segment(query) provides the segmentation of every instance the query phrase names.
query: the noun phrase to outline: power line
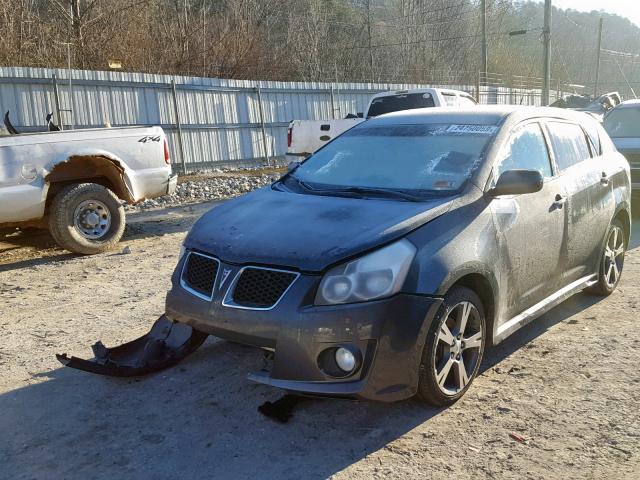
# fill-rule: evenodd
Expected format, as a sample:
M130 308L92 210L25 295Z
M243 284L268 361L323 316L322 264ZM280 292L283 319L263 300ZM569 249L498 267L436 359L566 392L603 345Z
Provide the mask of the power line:
M375 48L421 44L433 42L438 42L462 39L477 38L483 36L480 34L474 34L472 35L465 35L448 37L434 38L406 42L402 42L370 45L372 46L364 45L360 45L348 49L362 49ZM495 32L493 33L487 33L487 36L509 36L511 32ZM525 31L525 34L531 33L541 29L533 29Z
M636 54L628 52L623 52L612 50L605 49L601 49L601 52L604 53L614 56L618 56L628 58L640 58L640 54Z

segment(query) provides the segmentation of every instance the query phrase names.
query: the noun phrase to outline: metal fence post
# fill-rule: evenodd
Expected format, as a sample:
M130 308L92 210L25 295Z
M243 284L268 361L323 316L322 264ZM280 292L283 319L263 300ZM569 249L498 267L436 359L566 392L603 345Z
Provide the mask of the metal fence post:
M330 90L330 96L331 104L332 116L331 114L332 119L336 119L336 113L335 102L334 89L333 85L331 85Z
M261 91L259 84L256 87L260 120L262 138L265 160L268 165L271 163L268 148L265 124L263 107Z
M185 159L183 143L181 123L180 120L175 80L171 80L171 85L174 108L175 122L177 130L178 144L178 150L180 155L180 159L182 167L182 173L185 174L187 173L186 163Z
M54 97L56 113L57 124L61 131L64 130L61 114L60 105L59 92L57 80L57 75L53 73L52 77L54 92Z

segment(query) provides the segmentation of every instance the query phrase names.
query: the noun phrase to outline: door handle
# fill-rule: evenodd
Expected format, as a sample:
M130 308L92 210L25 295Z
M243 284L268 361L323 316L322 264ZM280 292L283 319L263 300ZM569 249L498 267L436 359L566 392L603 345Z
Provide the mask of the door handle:
M608 186L610 181L609 182L609 178L606 172L602 172L602 177L601 175L600 183L604 186Z
M567 198L559 194L558 193L555 197L555 202L554 200L553 206L556 208L561 209L564 204L566 203L567 199Z

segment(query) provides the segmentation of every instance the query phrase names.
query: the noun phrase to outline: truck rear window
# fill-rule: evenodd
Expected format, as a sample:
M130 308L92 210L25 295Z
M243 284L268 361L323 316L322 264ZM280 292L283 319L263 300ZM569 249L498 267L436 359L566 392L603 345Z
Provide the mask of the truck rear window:
M371 104L368 113L368 117L373 117L388 113L405 110L434 107L435 103L430 93L413 93L409 94L401 94L390 96L386 96L374 99Z

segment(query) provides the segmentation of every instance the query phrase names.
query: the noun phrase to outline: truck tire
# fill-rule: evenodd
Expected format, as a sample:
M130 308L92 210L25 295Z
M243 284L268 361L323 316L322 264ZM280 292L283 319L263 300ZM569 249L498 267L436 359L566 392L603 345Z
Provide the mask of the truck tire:
M104 252L114 247L119 241L124 231L125 225L125 212L117 196L109 189L101 185L93 183L83 183L66 186L54 197L49 210L49 230L57 244L71 252L88 255Z

